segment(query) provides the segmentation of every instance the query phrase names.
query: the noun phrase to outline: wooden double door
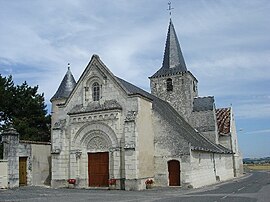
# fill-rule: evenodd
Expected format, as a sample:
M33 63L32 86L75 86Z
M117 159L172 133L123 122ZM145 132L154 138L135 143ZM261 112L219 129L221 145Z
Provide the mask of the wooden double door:
M168 162L168 166L169 178L169 186L180 186L180 162L176 160L172 160Z
M88 172L89 186L94 187L108 187L109 173L109 153L107 152L100 152L98 153L88 153Z

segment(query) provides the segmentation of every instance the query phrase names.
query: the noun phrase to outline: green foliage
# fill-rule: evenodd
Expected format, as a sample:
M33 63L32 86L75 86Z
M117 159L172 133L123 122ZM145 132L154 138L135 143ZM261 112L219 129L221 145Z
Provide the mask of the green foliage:
M51 116L47 115L46 107L44 99L44 94L38 94L38 86L31 87L25 82L21 85L14 85L13 81L11 76L7 77L2 77L0 73L0 130L3 130L8 127L8 125L12 123L14 127L20 134L20 139L26 140L41 141L50 141L50 122Z

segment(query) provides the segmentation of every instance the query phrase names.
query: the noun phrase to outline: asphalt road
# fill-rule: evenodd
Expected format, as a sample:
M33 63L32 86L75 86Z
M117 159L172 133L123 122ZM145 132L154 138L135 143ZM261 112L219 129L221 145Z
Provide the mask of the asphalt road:
M229 201L236 202L236 201L251 202L255 201L262 202L270 202L270 172L256 172L245 175L244 177L227 182L198 189L194 189L168 188L155 188L151 190L139 191L102 190L84 189L54 189L42 187L22 187L14 189L4 190L0 190L0 201L9 201L46 202L66 202L101 201L121 201L125 202L144 201L175 201L194 202L198 201L203 202L211 202L220 201L225 202Z

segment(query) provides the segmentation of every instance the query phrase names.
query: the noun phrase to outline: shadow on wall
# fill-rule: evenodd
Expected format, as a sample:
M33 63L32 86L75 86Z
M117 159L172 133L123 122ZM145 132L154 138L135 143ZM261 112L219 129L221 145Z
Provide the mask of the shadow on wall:
M49 174L47 178L45 179L44 184L45 185L46 185L50 186L51 184L51 156L49 156L48 159L49 170Z

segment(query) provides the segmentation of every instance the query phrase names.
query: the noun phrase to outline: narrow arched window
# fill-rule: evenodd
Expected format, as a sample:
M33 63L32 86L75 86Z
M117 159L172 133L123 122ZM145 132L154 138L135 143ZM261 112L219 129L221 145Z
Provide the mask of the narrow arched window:
M193 80L193 91L196 92L197 88L196 84Z
M172 79L170 78L169 77L166 81L167 87L167 91L172 91L173 89Z
M95 82L94 84L93 82L92 89L93 101L99 101L100 97L100 87L99 83Z

